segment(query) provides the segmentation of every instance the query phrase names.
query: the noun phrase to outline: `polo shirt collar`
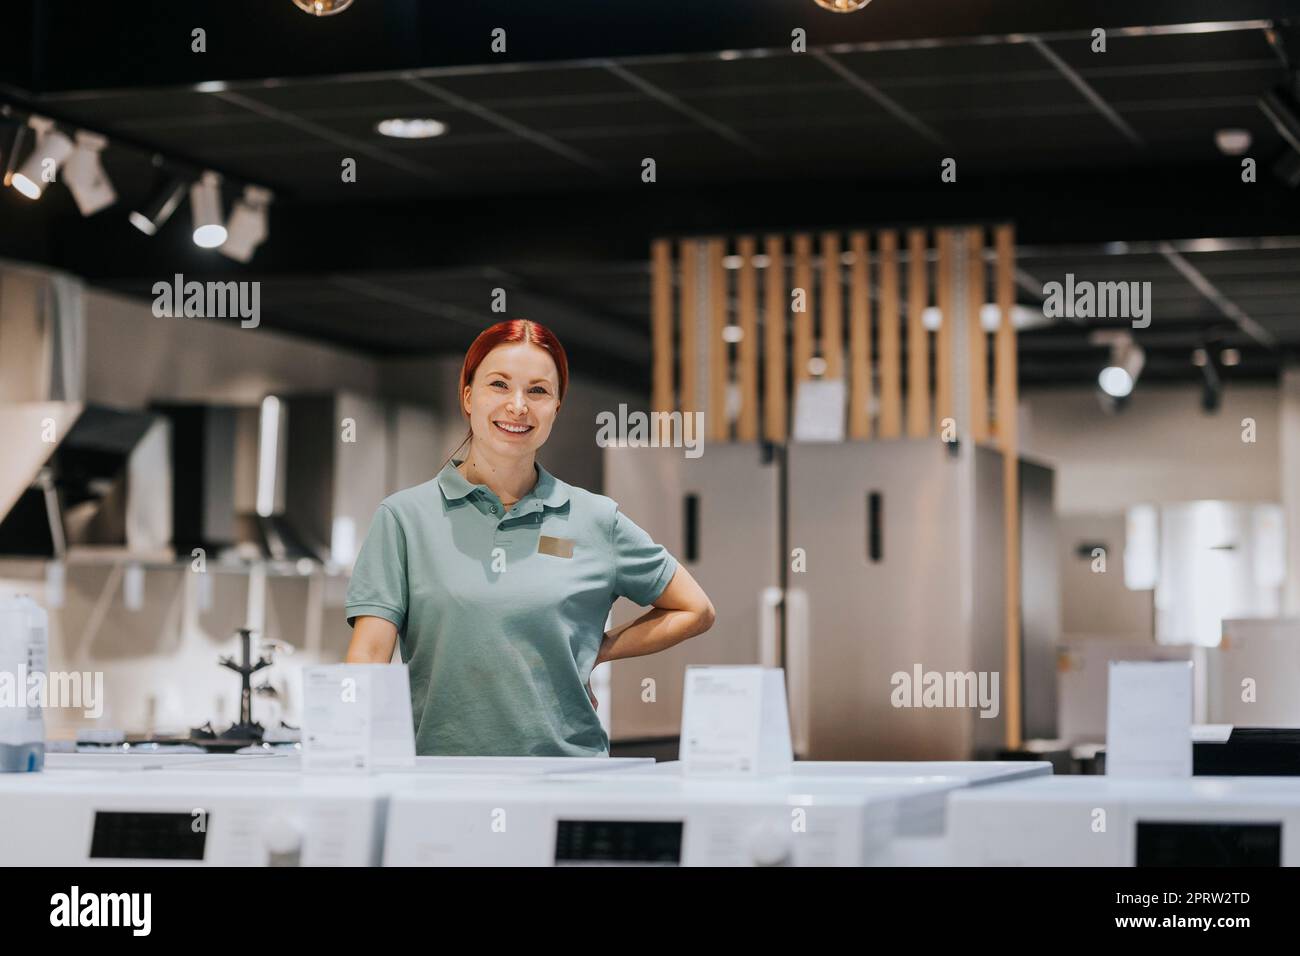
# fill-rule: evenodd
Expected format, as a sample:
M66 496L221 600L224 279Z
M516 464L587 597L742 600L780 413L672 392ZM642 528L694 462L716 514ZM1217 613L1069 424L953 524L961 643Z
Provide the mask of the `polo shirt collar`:
M569 485L555 478L539 463L534 462L539 477L534 487L515 507L518 514L539 511L544 507L560 508L569 501ZM457 469L462 459L450 461L438 475L437 480L444 496L448 501L466 498L478 489L487 494L492 494L485 484L471 484Z

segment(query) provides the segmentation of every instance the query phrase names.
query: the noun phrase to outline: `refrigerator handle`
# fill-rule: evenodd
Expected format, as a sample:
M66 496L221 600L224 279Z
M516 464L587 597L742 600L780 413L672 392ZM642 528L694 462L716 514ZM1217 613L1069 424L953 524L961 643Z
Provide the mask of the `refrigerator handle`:
M809 655L810 614L807 592L799 588L788 588L785 593L786 625L786 657L784 662L789 701L792 742L796 755L809 760L808 747L811 701Z
M870 562L879 563L883 557L882 498L880 491L869 491L867 497L867 555Z
M685 558L687 564L696 564L700 559L698 545L699 521L699 495L695 493L686 493L683 500L683 512L684 526L683 530Z
M778 587L771 586L761 589L759 595L759 636L758 659L761 667L781 667L781 657L779 644L777 615L782 604L782 590Z

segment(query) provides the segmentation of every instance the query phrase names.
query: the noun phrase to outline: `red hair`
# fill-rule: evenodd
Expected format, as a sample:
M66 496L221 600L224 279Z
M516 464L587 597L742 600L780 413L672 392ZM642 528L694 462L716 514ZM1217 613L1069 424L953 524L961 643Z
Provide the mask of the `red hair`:
M457 403L466 418L463 406L464 389L471 384L477 370L486 356L498 346L525 343L535 345L546 350L551 356L556 366L558 379L558 401L563 401L568 387L568 367L566 354L557 336L547 327L527 319L512 319L498 322L481 332L467 350L460 375ZM449 461L473 436L472 426L464 439L448 459Z

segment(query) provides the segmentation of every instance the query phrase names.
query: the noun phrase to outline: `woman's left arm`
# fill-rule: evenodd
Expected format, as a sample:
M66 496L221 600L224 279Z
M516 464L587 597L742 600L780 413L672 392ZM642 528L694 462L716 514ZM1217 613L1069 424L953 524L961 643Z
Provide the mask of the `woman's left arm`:
M653 609L630 622L605 633L595 663L642 656L659 652L706 631L714 624L715 610L707 595L685 568L679 565L670 581L653 604Z

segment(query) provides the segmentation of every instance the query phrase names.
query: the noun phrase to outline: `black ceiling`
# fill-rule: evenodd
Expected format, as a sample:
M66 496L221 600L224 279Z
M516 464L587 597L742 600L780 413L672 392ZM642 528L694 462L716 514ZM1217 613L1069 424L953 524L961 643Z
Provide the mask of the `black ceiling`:
M858 15L830 15L806 0L693 3L615 4L568 0L562 5L493 3L425 4L363 0L338 17L312 20L284 0L232 1L160 16L121 4L18 4L12 22L35 39L3 68L8 103L111 136L105 164L123 202L84 222L61 189L36 204L0 195L0 254L47 261L105 286L143 294L162 276L237 274L262 279L265 324L386 355L457 349L488 320L491 288L507 288L511 311L551 322L617 378L647 379L649 239L659 235L1012 219L1021 248L1021 303L1037 306L1036 286L1065 276L1153 281L1154 325L1141 333L1152 379L1195 378L1190 349L1220 339L1243 351L1238 377L1269 376L1300 341L1300 317L1293 317L1300 267L1300 195L1273 177L1272 164L1291 150L1257 105L1262 92L1292 83L1289 17L1300 19L1300 2L1001 3L876 0ZM150 188L154 150L179 164L220 170L230 178L275 189L270 238L247 268L195 249L186 238L184 211L154 240L125 224L125 206ZM1021 376L1027 384L1092 380L1102 351L1087 344L1087 328L1067 323L1021 335ZM449 125L445 137L413 143L381 138L373 125L393 115L432 115ZM1213 134L1225 126L1249 131L1259 182L1241 183L1240 160L1218 152ZM492 26L506 27L509 55L494 57L487 49ZM189 29L207 24L209 53L189 53ZM808 53L789 51L791 28L808 30ZM1091 28L1107 26L1107 52L1091 52ZM944 157L957 159L958 182L938 182ZM658 182L641 183L642 158L656 159ZM358 160L357 182L341 182L342 158ZM1211 247L1186 241L1236 239Z

